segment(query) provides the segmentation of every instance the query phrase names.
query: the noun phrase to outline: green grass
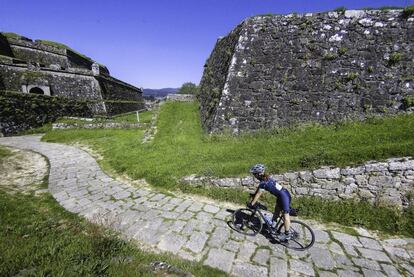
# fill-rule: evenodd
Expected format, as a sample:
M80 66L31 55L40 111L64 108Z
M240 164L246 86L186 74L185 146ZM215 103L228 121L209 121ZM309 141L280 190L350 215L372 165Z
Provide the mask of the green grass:
M101 164L105 170L114 171L119 174L126 174L134 179L144 178L157 188L164 190L179 191L207 196L214 199L242 204L248 200L247 193L236 190L187 186L179 182L181 177L193 174L208 176L246 176L251 165L259 162L267 165L270 172L277 173L317 168L323 165L348 166L360 164L368 160L380 160L393 157L414 155L414 114L380 118L372 118L362 122L350 122L326 126L312 125L266 131L253 134L247 134L236 137L229 135L205 135L201 129L197 103L167 103L161 107L158 123L158 132L153 142L149 144L140 144L144 130L72 130L48 132L43 139L47 141L68 143L79 142L88 144L105 157ZM312 217L318 217L318 213L309 211L303 214ZM335 220L341 222L341 216ZM274 201L268 197L267 202Z
M0 230L0 276L14 276L20 273L24 276L157 276L150 270L149 263L155 261L164 261L180 269L191 272L196 276L225 276L225 274L217 270L204 266L200 263L194 263L181 260L167 254L158 255L145 252L130 245L108 232L66 211L58 205L50 195L39 197L18 194L12 196L0 191L0 215L1 219ZM121 262L114 262L114 258L120 260ZM123 260L130 260L130 262L122 262Z
M4 158L6 158L12 155L11 151L6 148L0 146L0 160Z
M137 118L136 113L129 113L131 114L122 115L113 117L113 121L118 122L124 122L133 123L137 123ZM140 123L150 123L151 121L152 115L152 111L147 111L143 112L140 112L139 115Z
M357 203L351 200L337 202L327 201L321 198L311 197L298 198L293 200L292 205L298 207L300 211L300 215L319 220L326 223L335 222L347 226L361 226L370 229L382 231L382 233L403 235L411 237L414 237L414 206L409 207L407 210L401 211L396 208L373 205L364 201Z
M107 165L119 173L126 173L134 178L148 178L154 185L170 187L175 186L174 178L192 174L219 176L238 176L245 175L251 165L260 162L267 165L270 172L277 173L295 170L316 168L322 165L331 165L342 166L359 164L369 160L380 160L388 157L414 155L414 115L405 115L383 118L374 118L361 122L351 122L327 126L311 125L288 129L281 129L234 137L230 135L220 135L208 136L201 131L197 105L192 103L168 103L162 106L158 122L158 132L153 143L143 145L138 142L142 133L134 130L73 130L48 132L44 139L46 141L71 143L77 141L89 143L107 158Z
M10 32L1 32L1 34L5 36L7 38L21 39L22 37L22 36L16 33Z
M48 133L46 132L52 131L52 123L49 123L45 124L40 127L34 128L19 132L18 135L24 135L39 134Z

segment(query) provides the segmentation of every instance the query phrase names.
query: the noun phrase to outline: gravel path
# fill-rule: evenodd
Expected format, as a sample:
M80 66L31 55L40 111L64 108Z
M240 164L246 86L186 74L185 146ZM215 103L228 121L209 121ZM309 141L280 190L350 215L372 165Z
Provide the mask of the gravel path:
M134 240L144 247L169 252L188 260L201 261L205 264L222 270L236 276L347 276L414 276L414 239L399 238L380 240L368 232L361 230L359 236L352 236L341 232L329 230L320 224L312 225L316 234L316 243L310 250L302 252L292 251L278 244L271 244L264 236L247 237L232 231L226 223L229 213L226 206L204 202L182 197L174 197L143 188L136 188L115 180L104 173L93 158L87 153L75 147L60 144L40 142L40 136L0 137L0 144L38 152L46 156L50 161L49 191L64 208L88 219L119 231L125 238Z

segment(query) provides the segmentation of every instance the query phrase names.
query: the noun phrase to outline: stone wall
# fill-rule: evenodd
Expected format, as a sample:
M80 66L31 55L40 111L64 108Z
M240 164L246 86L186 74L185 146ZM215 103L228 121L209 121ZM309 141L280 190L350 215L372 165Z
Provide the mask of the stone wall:
M75 116L88 117L92 116L92 112L85 101L78 101L71 99L60 97L53 97L41 95L19 93L15 93L0 91L0 135L11 135L24 130L41 126L46 123L53 122L58 118L64 116Z
M229 68L232 62L232 57L240 35L240 31L243 25L239 25L227 36L218 40L212 53L204 66L204 72L200 84L201 94L200 92L201 114L202 125L206 128L209 129L216 124L217 118L215 118L222 93L226 84Z
M105 122L101 123L53 123L52 125L52 129L54 130L71 129L122 129L135 128L139 128L145 126L145 124L139 123L127 123L121 122L123 123L113 122Z
M167 97L167 102L168 100L171 101L188 102L190 102L196 100L196 98L194 94L168 94Z
M106 76L96 76L102 89L101 93L104 100L113 100L111 101L105 101L106 111L108 115L112 115L117 114L144 109L145 105L144 101L142 97L142 93L138 93L136 88L130 85L112 77Z
M414 160L410 157L404 158L394 158L381 162L372 161L360 166L354 167L339 168L335 167L325 167L311 171L290 172L279 175L273 175L272 177L296 196L317 196L331 200L350 199L365 199L373 203L390 204L402 207L414 204ZM193 185L203 185L236 188L242 188L250 191L257 187L258 182L251 177L230 178L218 179L220 178L198 177L193 175L185 177L181 180L185 183Z
M414 43L414 17L406 16L400 11L373 11L352 11L309 14L300 14L265 16L258 16L247 19L226 37L219 40L206 64L200 87L201 95L201 115L204 128L211 132L229 129L236 133L242 130L253 130L291 125L299 122L312 121L327 123L351 119L363 119L370 115L394 114L402 110L404 98L414 95Z
M52 96L59 96L82 100L94 100L101 101L89 104L94 114L106 114L106 108L103 103L99 83L93 76L69 73L62 71L58 71L39 69L28 70L27 66L9 65L4 65L0 64L0 69L1 75L4 85L7 90L28 92L23 89L28 86L48 87Z
M144 109L144 104L141 90L131 85L110 76L109 71L104 65L99 65L89 58L80 54L61 44L50 42L34 41L16 34L5 36L0 33L0 80L0 90L19 91L29 94L31 89L36 89L38 93L54 96L61 96L74 99L87 101L89 108L94 114L103 115L111 115Z

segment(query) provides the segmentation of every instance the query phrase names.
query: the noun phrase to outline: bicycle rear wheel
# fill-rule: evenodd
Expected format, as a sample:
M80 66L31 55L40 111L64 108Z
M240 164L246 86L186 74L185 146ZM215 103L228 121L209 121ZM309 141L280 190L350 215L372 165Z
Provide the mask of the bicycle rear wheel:
M261 231L262 227L262 223L259 216L253 211L249 209L244 208L242 209L236 210L233 214L233 222L232 220L234 230L240 233L251 236L254 236Z
M305 250L309 248L313 245L315 240L315 236L313 230L306 224L300 221L295 220L291 220L290 228L289 229L292 234L293 238L285 242L280 243L288 248L301 251ZM284 227L284 222L278 229L278 234L285 230Z

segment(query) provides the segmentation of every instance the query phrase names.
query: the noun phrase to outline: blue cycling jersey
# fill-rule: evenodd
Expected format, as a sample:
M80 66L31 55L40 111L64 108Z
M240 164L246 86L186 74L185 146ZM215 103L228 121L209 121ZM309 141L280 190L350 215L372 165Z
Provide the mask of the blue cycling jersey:
M259 189L265 190L271 193L277 197L279 197L281 194L281 190L284 188L271 178L268 178L268 180L262 181L261 181L259 185Z
M271 178L268 179L268 180L260 182L259 187L260 190L265 190L271 193L275 196L277 197L276 205L275 210L280 209L285 213L289 213L290 209L291 197L290 193L284 188Z

